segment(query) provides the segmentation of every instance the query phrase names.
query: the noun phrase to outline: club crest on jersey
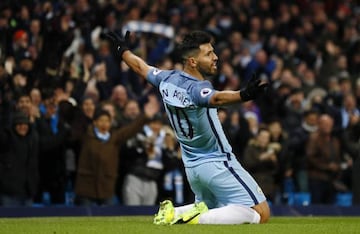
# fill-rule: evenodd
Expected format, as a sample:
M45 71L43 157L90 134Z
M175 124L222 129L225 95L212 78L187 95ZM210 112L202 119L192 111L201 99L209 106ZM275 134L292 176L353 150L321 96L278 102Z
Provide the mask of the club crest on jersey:
M209 88L204 88L200 91L201 97L205 98L203 97L205 97L209 95L210 93L211 95L212 90Z

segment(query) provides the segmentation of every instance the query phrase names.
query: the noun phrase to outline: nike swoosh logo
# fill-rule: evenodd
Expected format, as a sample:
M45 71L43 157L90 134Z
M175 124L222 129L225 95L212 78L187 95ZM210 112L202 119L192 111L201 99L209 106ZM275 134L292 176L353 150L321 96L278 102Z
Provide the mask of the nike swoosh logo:
M196 215L192 217L188 220L184 221L187 223L194 219L195 218L201 214L199 213L196 214Z
M175 222L171 224L185 224L189 222L201 214L199 213L197 213L197 214L193 216L189 219L187 220L183 220L185 219L181 218Z
M161 71L162 70L156 69L154 70L153 71L153 75L158 75Z

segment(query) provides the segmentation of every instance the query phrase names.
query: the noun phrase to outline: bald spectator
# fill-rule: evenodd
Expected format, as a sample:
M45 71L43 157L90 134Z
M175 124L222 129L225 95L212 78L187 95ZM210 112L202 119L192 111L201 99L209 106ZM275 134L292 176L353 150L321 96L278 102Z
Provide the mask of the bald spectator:
M127 89L122 85L117 85L112 89L112 93L110 99L114 104L116 108L116 117L117 121L121 122L121 120L123 117L123 115L124 107L128 100L128 96Z

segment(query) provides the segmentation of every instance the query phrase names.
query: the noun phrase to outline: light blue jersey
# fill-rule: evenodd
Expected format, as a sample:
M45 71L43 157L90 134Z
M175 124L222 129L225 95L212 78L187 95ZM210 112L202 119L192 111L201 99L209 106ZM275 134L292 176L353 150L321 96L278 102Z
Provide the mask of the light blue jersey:
M168 117L172 126L175 131L178 140L181 146L183 159L185 167L191 167L196 166L205 162L229 160L232 155L232 149L226 138L217 114L217 108L210 108L209 101L215 91L212 85L209 81L201 81L181 71L172 70L168 71L155 69L151 69L147 77L149 82L159 89L163 100Z
M201 81L183 72L174 70L165 70L151 69L147 76L147 80L152 84L159 89L165 106L166 111L172 126L180 143L182 151L182 157L186 170L187 177L194 193L196 202L205 201L209 208L221 207L230 204L239 204L250 207L260 203L266 199L261 189L252 177L240 164L235 158L231 147L226 138L217 114L217 109L210 106L209 101L215 91L212 85L209 81Z

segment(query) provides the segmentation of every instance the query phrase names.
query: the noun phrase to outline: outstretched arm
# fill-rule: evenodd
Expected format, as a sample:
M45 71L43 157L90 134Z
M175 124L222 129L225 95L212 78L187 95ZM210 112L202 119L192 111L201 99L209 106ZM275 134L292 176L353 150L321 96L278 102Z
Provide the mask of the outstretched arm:
M134 54L129 50L128 50L124 52L122 56L122 60L137 74L144 79L146 79L147 74L149 70L153 68L153 67L149 65L142 59L136 55Z
M261 83L261 79L257 78L255 74L254 73L252 77L246 85L246 87L240 90L236 91L218 91L211 97L210 102L209 104L213 106L220 106L229 105L234 103L243 102L255 99L260 96L266 91L268 87L268 83Z
M209 104L212 106L223 106L232 104L237 103L242 101L240 94L240 91L231 91L227 90L225 91L218 91L211 97L210 102Z
M153 68L153 67L148 65L145 61L138 56L134 54L130 51L128 47L129 45L129 39L130 33L131 32L127 31L124 37L118 35L113 32L110 32L106 34L105 35L112 44L113 49L117 52L117 56L122 60L137 74L144 79L146 79L147 74L149 70Z

